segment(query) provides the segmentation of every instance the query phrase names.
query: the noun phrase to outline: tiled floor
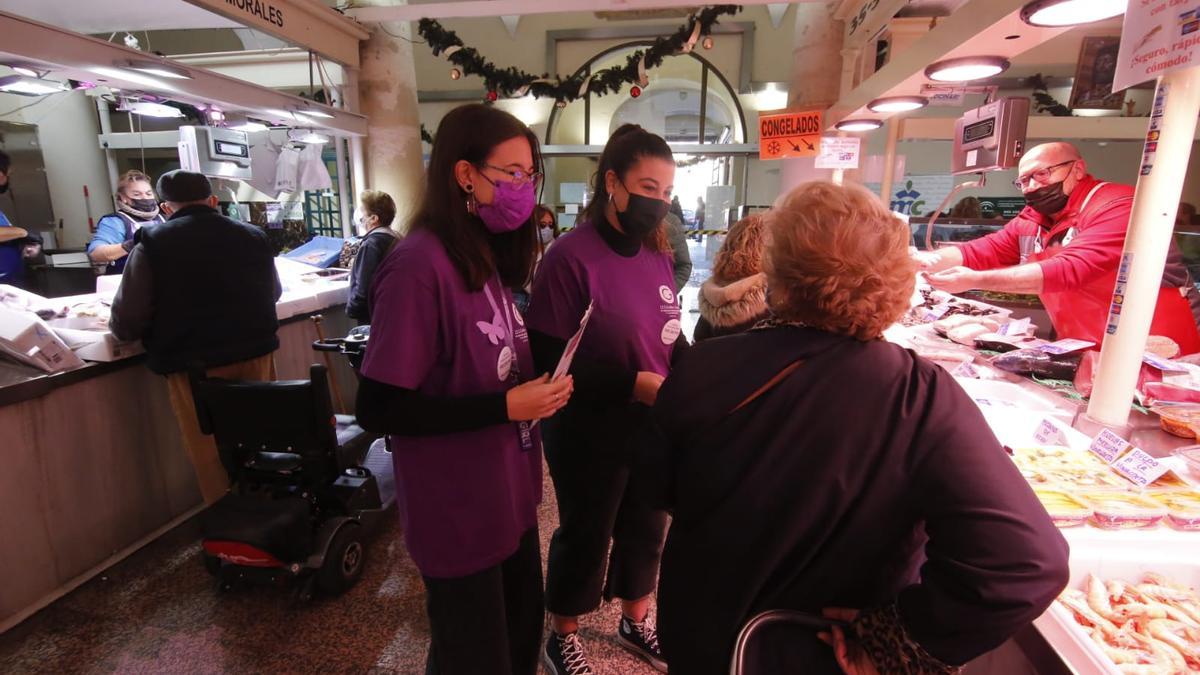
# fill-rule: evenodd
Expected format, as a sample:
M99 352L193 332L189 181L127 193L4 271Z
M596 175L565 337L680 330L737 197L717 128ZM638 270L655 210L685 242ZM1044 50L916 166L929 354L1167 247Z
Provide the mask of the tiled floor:
M423 583L404 549L396 519L390 517L370 545L368 565L360 582L344 596L297 605L285 589L241 588L229 593L220 592L199 561L198 525L194 520L182 525L0 637L0 672L5 673L422 673L428 640ZM582 621L581 632L598 675L627 675L656 672L617 646L612 636L620 614L619 605L610 603ZM698 285L710 275L709 250L716 252L713 244L689 242L695 268L684 294L684 332L690 336L699 315L695 310ZM548 477L540 513L543 559L558 516Z
M0 673L30 673L422 673L428 640L422 581L404 549L395 517L389 518L368 549L370 557L362 580L344 596L296 605L287 590L250 587L222 594L200 564L197 523L189 521L0 637ZM598 675L653 673L652 669L619 648L612 637L620 612L615 603L584 619L582 631ZM547 480L541 512L543 557L557 517L553 492Z

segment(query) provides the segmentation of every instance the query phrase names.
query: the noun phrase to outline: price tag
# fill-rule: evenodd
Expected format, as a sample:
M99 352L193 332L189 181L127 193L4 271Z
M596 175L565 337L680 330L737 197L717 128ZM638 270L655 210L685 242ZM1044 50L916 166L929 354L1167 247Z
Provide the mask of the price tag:
M1090 451L1102 459L1108 464L1112 464L1126 450L1130 447L1130 443L1116 434L1109 430L1105 429L1096 436L1089 448Z
M1165 372L1188 372L1187 368L1171 360L1162 358L1154 354L1148 352L1144 354L1143 362Z
M1034 437L1040 444L1049 445L1064 446L1068 445L1066 437L1064 433L1058 426L1048 419L1043 419L1037 428L1034 433Z
M955 377L974 379L980 379L980 374L979 372L970 361L966 361L961 363L951 374Z
M1023 336L1027 333L1031 323L1029 318L1025 318L1015 321L1011 321L1001 326L997 332L999 335L1008 336Z
M1121 457L1112 465L1113 469L1138 485L1143 487L1148 485L1160 477L1168 470L1167 466L1140 449L1134 448Z
M1073 352L1082 349L1094 346L1095 342L1075 339L1064 339L1056 342L1046 344L1039 347L1043 352L1055 355L1061 355Z
M950 307L947 303L941 305L937 305L929 309L924 314L922 319L926 322L932 322L939 319L949 311Z

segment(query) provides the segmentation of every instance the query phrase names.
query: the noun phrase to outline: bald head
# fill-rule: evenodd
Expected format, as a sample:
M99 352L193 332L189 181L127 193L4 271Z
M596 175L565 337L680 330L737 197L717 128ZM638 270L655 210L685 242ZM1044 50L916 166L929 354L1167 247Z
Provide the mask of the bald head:
M1019 164L1018 179L1022 184L1021 188L1024 194L1060 182L1064 193L1069 195L1087 173L1086 163L1075 146L1066 142L1052 142L1036 146L1027 151L1022 157Z
M1024 174L1034 170L1069 161L1082 161L1082 157L1075 146L1067 142L1052 142L1035 146L1023 155L1020 161L1020 173Z

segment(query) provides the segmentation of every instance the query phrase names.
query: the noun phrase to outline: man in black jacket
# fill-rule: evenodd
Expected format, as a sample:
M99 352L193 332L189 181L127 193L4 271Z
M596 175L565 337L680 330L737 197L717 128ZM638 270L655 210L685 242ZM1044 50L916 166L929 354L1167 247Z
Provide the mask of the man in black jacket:
M208 179L200 174L180 170L161 175L156 186L168 221L139 231L124 270L122 282L113 302L110 329L121 340L142 340L148 354L147 365L152 371L167 376L170 398L205 501L212 504L228 491L228 478L211 437L200 433L187 372L192 366L204 367L210 376L232 379L269 380L274 378L272 353L279 347L275 304L282 291L266 234L261 229L221 216Z

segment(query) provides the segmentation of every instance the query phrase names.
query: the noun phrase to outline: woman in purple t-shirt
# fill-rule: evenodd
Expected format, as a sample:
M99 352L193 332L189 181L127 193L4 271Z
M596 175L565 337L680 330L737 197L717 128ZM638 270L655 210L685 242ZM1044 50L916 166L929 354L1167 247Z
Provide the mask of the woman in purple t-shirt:
M618 642L665 672L654 627L647 618L667 521L665 512L647 508L626 496L635 435L644 425L659 388L681 346L680 312L674 288L673 258L662 223L670 205L675 169L673 154L663 139L635 125L624 125L612 135L601 157L591 201L578 228L560 238L547 252L535 278L528 321L538 368L553 368L589 307L591 314L570 370L579 386L574 401L546 425L546 457L557 495L560 523L550 545L546 594L553 630L543 655L547 666L555 675L578 675L591 672L577 632L578 616L595 610L603 597L622 599L623 616L617 631Z
M397 244L379 268L372 289L372 336L363 365L357 404L358 421L367 429L390 434L406 546L424 578L431 631L427 673L531 675L536 673L543 621L541 564L536 510L542 485L539 430L531 423L554 414L571 397L572 378L537 378L523 321L508 289L525 285L532 273L537 224L531 219L542 165L536 136L513 116L487 106L470 104L451 111L442 120L432 149L423 201L411 223L409 236Z

